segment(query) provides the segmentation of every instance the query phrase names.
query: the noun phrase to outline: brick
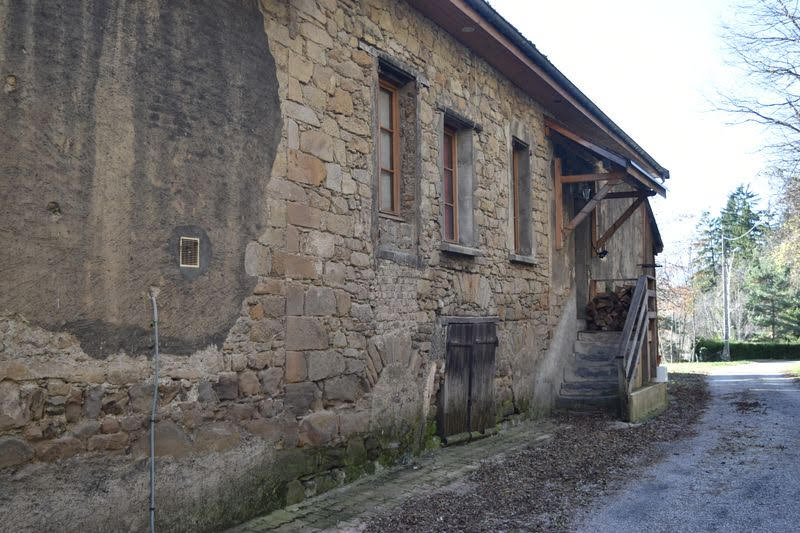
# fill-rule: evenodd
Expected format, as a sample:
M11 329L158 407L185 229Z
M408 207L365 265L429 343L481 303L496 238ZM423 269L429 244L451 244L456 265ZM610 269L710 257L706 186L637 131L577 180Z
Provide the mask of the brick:
M273 275L284 276L291 279L314 279L318 278L316 262L311 258L293 254L287 254L280 252L275 252L273 259Z
M222 452L232 448L238 445L241 439L239 431L232 423L222 422L216 422L198 428L195 432L193 453L201 453Z
M321 226L321 212L317 209L313 208L309 206L295 203L287 203L287 217L290 224L303 227L319 229Z
M83 450L83 443L79 440L73 437L63 437L58 439L40 443L36 445L35 452L38 459L50 462L71 457Z
M302 421L300 425L299 441L301 445L321 446L326 444L333 440L338 434L338 417L333 411L320 411L306 416Z
M302 83L308 83L310 80L313 73L313 63L304 59L304 58L297 54L290 54L288 62L288 73Z
M325 133L319 130L309 130L300 133L300 149L305 153L313 155L323 161L329 162L333 162L333 143L331 137Z
M25 411L20 395L19 385L8 380L4 380L0 382L0 430L23 426L29 421L29 417Z
M340 412L340 432L343 436L347 436L355 434L361 434L366 433L369 429L370 415L369 411L363 410L345 410Z
M306 250L307 254L322 258L330 258L334 256L335 252L335 247L336 237L332 234L313 231L308 234Z
M0 437L0 469L25 463L31 460L34 455L33 449L24 441L18 438L8 436L6 437Z
M108 434L117 433L120 429L120 425L116 418L110 416L104 418L101 424L101 433Z
M220 400L234 400L238 398L238 392L239 382L237 374L234 372L221 372L218 377L218 381L213 387L215 392Z
M303 383L287 384L285 388L284 406L287 411L296 416L301 416L312 410L321 404L321 393L318 387L314 383L307 382Z
M359 252L352 252L351 255L350 260L353 265L359 267L366 267L370 266L370 257L366 254Z
M305 291L303 287L299 285L292 285L287 288L286 305L286 315L304 315L304 297Z
M309 352L307 355L308 375L308 379L312 381L318 381L341 374L345 371L345 364L343 356L339 352L331 350L332 351L321 351Z
M318 316L333 315L336 311L336 300L333 289L325 287L310 287L305 295L305 315Z
M325 179L326 175L326 170L324 162L318 157L295 150L290 150L288 157L288 179L297 182L315 186L319 186Z
M256 295L278 294L282 294L283 288L283 284L281 280L269 279L262 282L258 283L254 289L253 294Z
M325 327L320 320L308 317L295 317L291 316L286 318L287 329L286 332L286 348L289 350L316 350L328 348L329 342L328 333Z
M284 371L282 368L270 368L259 372L261 384L261 389L263 393L272 396L279 394Z
M175 424L169 421L164 421L156 423L155 440L155 456L171 456L177 458L183 457L190 454L191 450L191 442L185 432ZM140 439L141 442L147 439Z
M285 378L287 383L295 383L305 381L307 378L307 366L304 352L298 352L290 351L286 353Z
M324 388L323 399L327 402L336 402L340 401L347 402L354 402L364 395L365 391L359 378L354 375L347 375L343 376L338 376L324 381Z
M338 290L335 294L337 315L342 316L346 316L350 313L351 305L351 298L350 294L342 290Z
M335 113L349 115L353 113L353 103L352 96L347 92L341 89L337 89L333 97L328 102L328 109Z
M128 435L125 433L119 432L121 433L95 435L89 438L88 445L88 451L107 450L120 450L126 447L128 440Z
M261 384L255 373L251 371L240 372L238 379L238 385L239 393L245 396L251 396L259 394L261 391Z

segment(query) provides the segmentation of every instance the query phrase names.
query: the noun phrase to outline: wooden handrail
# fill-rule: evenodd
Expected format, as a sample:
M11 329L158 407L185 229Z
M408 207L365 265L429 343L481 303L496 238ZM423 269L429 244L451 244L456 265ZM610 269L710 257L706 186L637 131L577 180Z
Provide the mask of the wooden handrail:
M655 277L647 275L642 275L637 280L624 327L617 349L618 374L621 414L625 416L628 396L631 392L636 371L641 355L643 345L651 325L656 319L650 305L651 300L655 301Z

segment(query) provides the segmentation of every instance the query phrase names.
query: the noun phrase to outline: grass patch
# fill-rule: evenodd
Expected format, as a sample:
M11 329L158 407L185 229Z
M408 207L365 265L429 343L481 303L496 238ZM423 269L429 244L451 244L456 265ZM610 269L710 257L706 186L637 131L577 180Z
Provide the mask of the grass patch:
M666 363L669 373L709 374L714 368L732 366L737 366L751 363L753 361L747 360L738 360L736 361L702 362L692 362Z
M788 373L789 375L794 377L800 379L800 363L789 368Z

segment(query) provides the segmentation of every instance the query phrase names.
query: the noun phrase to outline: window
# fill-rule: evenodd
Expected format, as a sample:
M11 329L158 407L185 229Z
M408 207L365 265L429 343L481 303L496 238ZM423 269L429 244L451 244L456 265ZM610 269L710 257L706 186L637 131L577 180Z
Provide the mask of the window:
M378 61L374 108L374 171L372 187L373 195L373 219L377 230L374 234L377 257L404 264L418 265L419 220L419 178L421 170L419 129L417 125L417 107L418 97L416 77L394 60L381 56Z
M512 145L512 181L514 248L514 253L523 256L529 256L532 252L531 202L530 164L529 159L529 146L514 138Z
M471 256L481 255L477 249L478 234L475 223L474 202L476 183L474 172L474 144L475 134L482 131L481 127L468 118L451 109L443 108L442 125L440 141L440 159L441 185L439 202L440 206L439 219L442 243L441 249L450 253Z
M458 181L456 145L456 133L453 129L445 127L444 131L443 146L443 185L444 239L449 242L458 242Z
M379 208L381 212L399 215L399 194L398 155L398 115L397 88L386 80L380 79L378 106L379 128L378 150L379 158Z
M198 268L200 267L199 258L199 247L200 241L198 238L180 237L179 254L180 267Z

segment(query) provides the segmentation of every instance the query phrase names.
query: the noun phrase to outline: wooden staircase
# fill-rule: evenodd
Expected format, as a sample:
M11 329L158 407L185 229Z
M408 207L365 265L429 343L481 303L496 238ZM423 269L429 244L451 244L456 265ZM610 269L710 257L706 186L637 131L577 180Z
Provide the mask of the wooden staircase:
M580 331L573 347L573 356L564 369L564 377L559 394L556 399L556 408L578 411L617 411L620 405L619 392L618 369L616 357L622 333L614 331Z

